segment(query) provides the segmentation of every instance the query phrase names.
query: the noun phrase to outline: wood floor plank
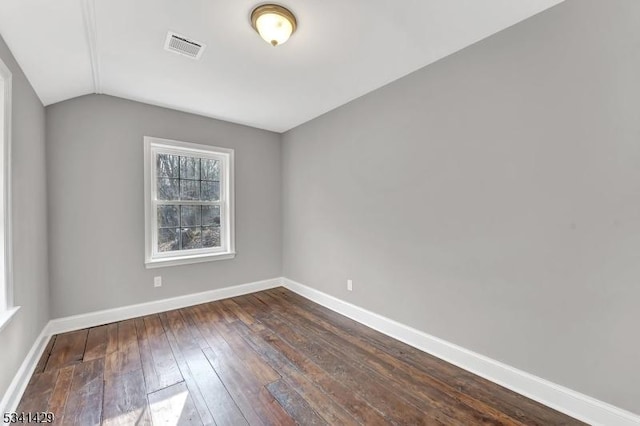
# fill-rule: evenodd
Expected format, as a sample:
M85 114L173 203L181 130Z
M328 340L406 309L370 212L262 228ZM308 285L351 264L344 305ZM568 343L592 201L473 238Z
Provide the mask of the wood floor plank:
M258 321L256 316L259 312L258 308L251 302L251 295L245 295L234 298L233 300L246 314L250 316L250 321L243 321L248 327L256 332L264 331L265 327Z
M103 395L104 358L94 360L79 364L75 366L73 373L72 381L63 416L65 424L83 426L91 426L100 424L102 415Z
M216 355L210 347L202 350L209 362L216 372L244 417L250 425L261 425L272 424L271 422L263 421L263 417L260 412L260 404L256 404L257 389L251 381L247 380L233 368L231 364L216 356Z
M45 371L51 371L82 362L88 333L88 329L81 330L57 335L50 355L46 365Z
M53 413L57 424L64 424L64 413L68 397L70 393L72 381L75 369L74 365L60 369L53 391L48 404L47 411Z
M260 358L256 352L238 335L231 331L228 324L223 321L217 321L213 318L219 318L219 312L213 304L205 308L202 306L193 307L191 311L197 318L200 329L202 333L207 333L206 337L209 344L216 350L224 351L223 353L226 357L235 358L243 362L246 367L263 385L280 379L279 374Z
M125 374L117 374L105 379L104 386L103 425L110 426L141 425L139 426L151 425L151 418L147 398L147 393L142 370L135 370Z
M338 314L283 288L278 288L252 294L53 336L45 349L17 409L26 412L51 411L56 415L56 424L92 425L97 424L291 425L298 424L382 425L391 424L464 425L578 425L582 423Z
M272 395L297 423L301 425L329 425L316 411L311 408L307 401L291 388L282 379L267 385L267 388Z
M233 318L241 321L250 327L256 320L249 314L233 299L226 299L221 301L222 305L228 313Z
M182 382L149 394L148 396L152 421L154 425L202 426L203 424L197 409L188 389L186 383Z
M137 334L135 326L135 319L131 319L118 322L118 329L117 340L118 350L123 350L129 346L137 345Z
M89 328L85 351L83 357L83 361L88 361L103 357L105 356L107 347L107 325Z
M105 360L105 379L111 379L115 376L129 373L133 371L142 369L142 365L135 324L135 320L127 320L118 323L117 334L117 350L106 355Z
M169 343L176 361L179 367L181 374L184 378L186 385L195 407L203 424L207 426L216 424L212 415L208 407L205 399L206 395L201 392L197 382L188 365L185 358L180 351L178 342L172 333L164 313L158 318L162 320L163 327L167 333L167 339Z
M158 375L156 372L153 358L146 329L143 318L136 318L135 320L136 330L138 338L138 345L140 353L141 364L146 388L146 393L151 393L163 388L159 386L158 379Z
M221 300L212 305L217 309L224 321L228 323L231 323L237 320L236 316L227 308L225 304L225 300Z
M282 406L273 396L264 385L259 391L258 399L267 412L270 413L267 418L270 419L277 419L277 421L273 423L273 426L294 426L296 423L294 419L286 412Z
M245 418L197 343L192 337L188 327L178 311L173 311L160 315L165 329L169 330L168 338L175 356L178 358L178 352L185 368L189 370L189 374L194 380L205 401L206 405L218 426L227 425L239 425L248 424ZM181 365L181 370L186 379L185 371Z
M185 309L180 309L178 311L182 317L182 319L193 341L197 344L199 348L203 350L209 348L209 344L202 334L200 330L193 321L192 317L185 312Z
M166 330L164 328L160 319L159 315L155 314L154 315L150 315L143 317L144 322L146 331L149 336L156 336L160 335L165 334Z
M105 355L108 355L118 350L118 323L112 323L106 325L106 344Z
M43 411L44 408L47 407L60 371L56 369L51 371L35 374L31 378L23 395L17 409L18 412L30 412Z
M146 326L147 318L137 318L135 321L142 366L146 385L147 392L152 393L164 388L183 381L183 379L164 332L157 334L153 333L149 333Z

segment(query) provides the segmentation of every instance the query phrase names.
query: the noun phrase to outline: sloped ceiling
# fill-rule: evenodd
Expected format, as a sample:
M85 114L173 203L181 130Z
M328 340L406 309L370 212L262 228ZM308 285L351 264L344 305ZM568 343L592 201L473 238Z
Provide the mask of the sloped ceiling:
M273 48L262 40L250 26L249 13L260 2L243 0L3 0L0 4L0 32L45 105L92 93L102 93L190 112L275 131L283 132L561 2L556 0L289 0L280 3L294 12L299 22L298 30L286 44ZM168 29L207 44L202 59L197 61L162 50Z

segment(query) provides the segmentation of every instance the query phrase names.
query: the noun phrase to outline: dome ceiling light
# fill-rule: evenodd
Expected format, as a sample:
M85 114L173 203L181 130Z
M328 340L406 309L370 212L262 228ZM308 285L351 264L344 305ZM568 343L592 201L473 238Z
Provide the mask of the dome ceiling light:
M252 11L251 16L252 27L256 30L263 39L274 47L286 42L295 31L297 26L297 22L295 17L292 12L282 6L274 4L266 4L258 6Z

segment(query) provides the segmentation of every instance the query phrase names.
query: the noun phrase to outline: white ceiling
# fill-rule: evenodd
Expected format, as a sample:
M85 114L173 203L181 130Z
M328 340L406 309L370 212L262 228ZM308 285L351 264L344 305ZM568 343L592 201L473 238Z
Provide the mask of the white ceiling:
M43 103L47 105L90 93L103 93L281 132L296 126L561 2L557 0L288 0L279 2L292 10L298 19L298 30L285 45L273 48L262 40L250 26L249 14L259 0L2 0L0 4L0 31ZM199 62L162 49L168 29L207 44Z

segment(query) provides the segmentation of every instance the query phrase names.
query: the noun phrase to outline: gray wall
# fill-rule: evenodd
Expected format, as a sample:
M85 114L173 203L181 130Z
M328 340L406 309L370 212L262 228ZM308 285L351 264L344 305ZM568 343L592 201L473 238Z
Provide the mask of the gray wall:
M281 142L278 134L184 113L102 95L91 95L67 101L47 107L47 165L48 177L52 314L54 318L171 297L281 276ZM143 138L146 135L231 148L235 149L236 225L236 259L146 270L144 264ZM153 288L153 278L156 274L163 276L163 288Z
M12 73L12 188L14 305L22 307L0 335L0 398L4 393L34 342L49 318L49 292L47 270L47 239L45 153L45 110L2 38L0 38L0 57Z
M283 148L284 237L283 242L285 276L521 369L640 414L640 308L640 1L571 0L286 133ZM346 291L346 279L354 279L354 292Z

